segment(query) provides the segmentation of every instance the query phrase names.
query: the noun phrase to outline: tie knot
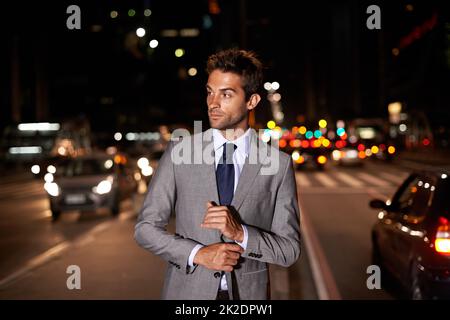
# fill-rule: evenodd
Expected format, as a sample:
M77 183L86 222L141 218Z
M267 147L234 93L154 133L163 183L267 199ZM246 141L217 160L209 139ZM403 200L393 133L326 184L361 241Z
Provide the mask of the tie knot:
M227 163L227 159L231 160L228 162L231 163L232 163L232 157L234 152L237 147L235 144L231 143L224 143L223 148L222 164L223 163Z

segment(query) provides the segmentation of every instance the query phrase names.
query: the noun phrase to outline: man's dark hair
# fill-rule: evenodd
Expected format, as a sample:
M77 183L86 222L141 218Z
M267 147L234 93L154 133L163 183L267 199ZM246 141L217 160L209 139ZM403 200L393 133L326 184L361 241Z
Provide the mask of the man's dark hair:
M223 72L231 72L241 76L243 81L242 85L245 92L246 101L248 100L253 93L258 93L262 84L263 76L263 65L254 52L234 48L217 52L209 57L207 61L207 66L206 70L209 75L215 70L219 70Z

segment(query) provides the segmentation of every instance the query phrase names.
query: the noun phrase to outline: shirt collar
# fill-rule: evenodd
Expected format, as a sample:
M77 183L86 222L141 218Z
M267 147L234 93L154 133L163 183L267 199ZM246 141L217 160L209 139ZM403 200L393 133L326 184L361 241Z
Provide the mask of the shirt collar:
M231 142L235 144L237 146L236 150L240 153L246 157L249 153L250 139L250 132L251 128L248 128L246 132L243 135L236 139L231 141L226 139L221 133L218 129L213 129L213 137L214 149L216 153L218 149L222 147L224 143Z

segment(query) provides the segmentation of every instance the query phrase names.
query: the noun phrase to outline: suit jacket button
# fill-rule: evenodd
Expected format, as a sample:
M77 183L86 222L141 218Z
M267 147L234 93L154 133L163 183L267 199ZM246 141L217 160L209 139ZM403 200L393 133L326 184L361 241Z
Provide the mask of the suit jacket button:
M215 278L219 278L221 276L220 272L215 272L214 275Z

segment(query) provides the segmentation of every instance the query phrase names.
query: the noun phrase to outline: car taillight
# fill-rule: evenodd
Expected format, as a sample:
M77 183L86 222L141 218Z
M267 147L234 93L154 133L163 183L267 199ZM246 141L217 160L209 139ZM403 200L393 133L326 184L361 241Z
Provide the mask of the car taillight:
M317 158L317 162L320 164L325 164L327 162L327 158L324 156L322 155Z
M449 220L443 217L439 217L439 223L436 234L435 244L435 248L436 252L447 255L450 255L450 225Z

